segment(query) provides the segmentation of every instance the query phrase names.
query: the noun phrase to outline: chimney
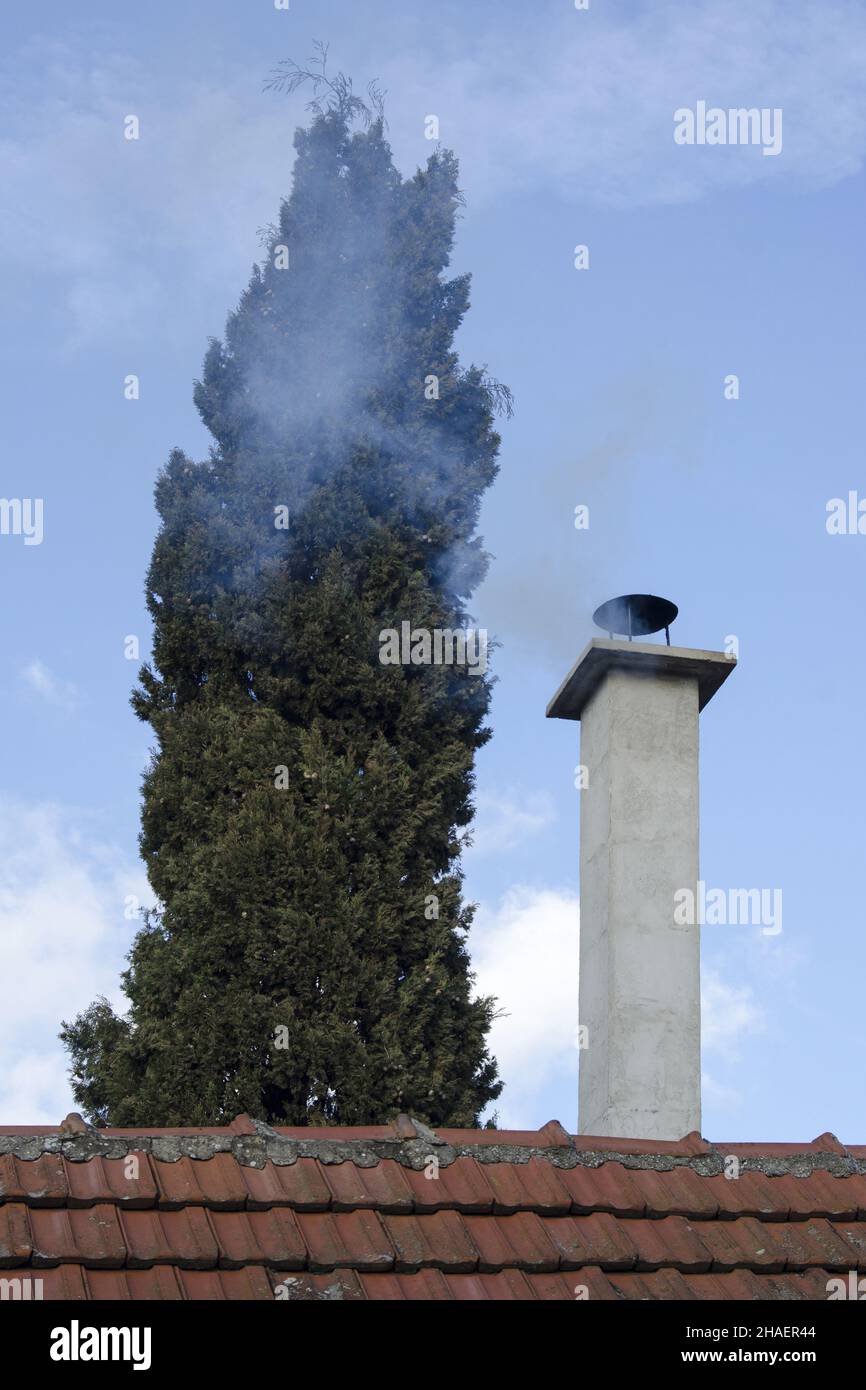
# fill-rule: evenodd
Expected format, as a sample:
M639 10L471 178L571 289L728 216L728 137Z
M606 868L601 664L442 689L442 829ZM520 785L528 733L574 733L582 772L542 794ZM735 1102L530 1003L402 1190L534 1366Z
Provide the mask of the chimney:
M610 636L590 642L548 706L547 717L581 721L580 898L579 1022L582 1026L579 1083L579 1133L601 1136L673 1140L700 1129L700 925L675 925L675 893L686 888L696 895L699 874L698 715L737 664L725 653L671 647L668 628L678 611L675 605L651 595L629 595L602 605L593 618ZM668 645L633 640L664 629Z

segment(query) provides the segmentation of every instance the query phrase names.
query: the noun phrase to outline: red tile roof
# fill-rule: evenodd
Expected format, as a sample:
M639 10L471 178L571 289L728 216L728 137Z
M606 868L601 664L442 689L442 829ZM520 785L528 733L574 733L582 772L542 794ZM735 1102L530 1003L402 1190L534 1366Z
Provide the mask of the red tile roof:
M40 1281L44 1299L805 1299L826 1300L828 1280L866 1269L866 1147L846 1148L831 1134L804 1145L711 1145L695 1133L676 1143L569 1136L556 1121L533 1131L430 1130L402 1115L391 1125L361 1129L273 1129L242 1115L225 1129L93 1130L76 1116L52 1130L0 1128L0 1269ZM739 1163L739 1177L725 1177L733 1159Z

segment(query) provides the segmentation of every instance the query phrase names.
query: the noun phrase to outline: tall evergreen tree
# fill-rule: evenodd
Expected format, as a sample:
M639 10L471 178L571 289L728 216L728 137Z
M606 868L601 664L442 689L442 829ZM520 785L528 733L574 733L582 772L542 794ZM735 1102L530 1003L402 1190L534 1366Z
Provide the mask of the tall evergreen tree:
M395 170L380 114L359 124L360 104L341 77L296 141L293 187L222 342L211 342L195 402L215 442L208 461L195 463L176 449L156 483L160 525L146 586L155 631L152 664L143 668L132 705L156 733L156 750L144 778L141 849L160 910L145 915L122 980L130 1011L120 1018L102 998L64 1028L76 1098L97 1124L162 1125L222 1123L241 1110L281 1124L368 1124L407 1110L435 1124L471 1125L502 1088L485 1042L494 1002L473 998L466 941L473 909L462 901L459 831L471 822L474 754L488 739L489 677L458 665L383 665L379 634L404 622L429 629L467 626L466 603L488 564L476 531L480 500L497 473L493 416L504 392L480 368L461 369L452 341L469 303L469 277L446 278L460 200L454 156L440 150L408 181Z

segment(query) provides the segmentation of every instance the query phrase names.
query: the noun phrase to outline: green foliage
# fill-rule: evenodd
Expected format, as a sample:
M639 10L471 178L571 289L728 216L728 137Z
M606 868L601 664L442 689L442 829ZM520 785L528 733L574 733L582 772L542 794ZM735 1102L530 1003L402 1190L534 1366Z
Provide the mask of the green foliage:
M152 665L143 669L133 708L156 732L156 750L144 779L141 849L161 909L145 918L124 976L129 1015L119 1019L102 999L64 1028L76 1098L96 1122L126 1125L222 1124L241 1111L282 1124L370 1124L407 1110L434 1124L471 1125L502 1088L485 1044L493 1001L473 999L465 939L473 909L462 901L459 830L471 821L474 753L488 738L489 679L457 666L386 666L379 663L379 632L405 621L427 628L465 626L467 601L488 563L475 531L481 497L497 472L493 413L502 391L482 369L460 367L452 341L468 305L468 277L446 278L460 196L454 158L438 151L414 177L403 182L393 165L381 118L353 131L353 112L336 103L297 134L293 190L222 342L211 343L194 400L216 444L204 464L174 450L155 490L161 524L148 577L148 603L155 630ZM426 399L425 380L439 378L439 399ZM275 525L279 508L288 508L288 527Z

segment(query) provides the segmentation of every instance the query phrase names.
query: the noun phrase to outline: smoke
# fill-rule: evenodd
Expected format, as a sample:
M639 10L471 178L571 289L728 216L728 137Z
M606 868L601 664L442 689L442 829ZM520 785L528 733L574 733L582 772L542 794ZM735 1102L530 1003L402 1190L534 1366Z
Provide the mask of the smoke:
M319 549L372 535L384 525L422 536L424 572L457 617L465 618L462 603L486 571L486 558L475 535L479 498L496 474L491 416L498 403L510 411L510 396L481 369L461 367L450 342L468 304L468 277L445 278L456 203L456 165L447 151L434 153L423 172L405 182L394 167L380 124L349 136L333 111L298 133L293 195L281 204L279 223L267 230L265 254L227 327L224 343L212 342L194 398L217 446L210 464L195 466L181 456L174 461L186 487L186 524L195 526L209 557L207 572L190 576L190 585L204 592L215 585L224 593L258 594L286 561L310 500L329 490L325 528L315 536Z
M602 635L591 619L596 607L616 595L630 593L677 594L678 555L676 510L667 503L694 482L703 460L705 423L700 389L684 389L683 382L666 380L654 366L611 378L607 392L595 396L599 415L609 421L595 437L565 409L554 437L540 448L522 471L506 466L483 521L495 562L475 601L480 620L524 663L540 664L561 676L591 637ZM521 428L550 434L542 403L534 408L539 420L521 418ZM520 531L515 535L514 513L520 516ZM586 515L576 516L575 507L586 507Z

